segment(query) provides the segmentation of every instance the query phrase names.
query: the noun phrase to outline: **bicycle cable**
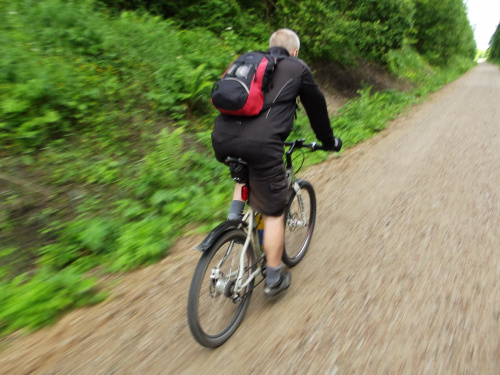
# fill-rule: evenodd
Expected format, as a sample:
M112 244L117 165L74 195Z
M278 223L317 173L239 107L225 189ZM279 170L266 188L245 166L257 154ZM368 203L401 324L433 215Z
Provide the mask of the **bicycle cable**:
M300 148L301 155L295 155L297 156L293 157L292 162L296 160L299 156L302 156L302 160L300 165L294 172L296 175L300 170L304 164L305 160L305 154L303 150L301 149Z

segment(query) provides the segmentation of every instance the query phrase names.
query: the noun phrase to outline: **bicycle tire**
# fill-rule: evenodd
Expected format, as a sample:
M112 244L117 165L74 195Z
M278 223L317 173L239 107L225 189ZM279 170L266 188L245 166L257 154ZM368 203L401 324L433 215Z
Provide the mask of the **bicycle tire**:
M295 267L304 257L310 244L314 229L316 216L316 198L313 186L307 181L299 180L298 183L300 187L303 207L306 216L307 222L303 224L302 210L299 201L299 197L295 191L291 188L291 196L285 212L285 243L282 258L283 262L289 267Z
M224 276L238 270L241 253L247 235L242 229L234 229L225 233L201 256L194 273L189 292L188 301L188 324L194 338L203 346L214 348L220 346L228 340L240 325L249 304L254 285L253 279L241 293L241 301L233 302L232 298L222 293L218 293L214 286L219 282L225 288L237 278ZM255 265L254 253L250 242L246 252L245 269L248 269L247 278L252 272L252 266ZM232 243L233 248L228 256L220 266L223 276L215 281L210 277L212 270L227 255L227 250Z

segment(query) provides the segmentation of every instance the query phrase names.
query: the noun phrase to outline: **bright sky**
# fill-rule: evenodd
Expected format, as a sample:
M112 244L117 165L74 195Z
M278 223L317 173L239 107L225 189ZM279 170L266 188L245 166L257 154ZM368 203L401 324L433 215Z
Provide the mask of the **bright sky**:
M486 50L489 46L490 40L497 27L500 22L500 0L464 0L468 8L468 15L472 26L475 30L475 39L479 50Z

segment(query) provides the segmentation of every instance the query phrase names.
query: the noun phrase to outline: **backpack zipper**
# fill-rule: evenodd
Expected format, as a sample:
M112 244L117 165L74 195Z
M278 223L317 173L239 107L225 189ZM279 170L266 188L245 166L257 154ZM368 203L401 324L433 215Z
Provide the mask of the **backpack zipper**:
M236 78L229 77L225 77L224 80L232 80L236 81L241 84L244 88L246 91L248 95L249 93L249 89L243 82Z

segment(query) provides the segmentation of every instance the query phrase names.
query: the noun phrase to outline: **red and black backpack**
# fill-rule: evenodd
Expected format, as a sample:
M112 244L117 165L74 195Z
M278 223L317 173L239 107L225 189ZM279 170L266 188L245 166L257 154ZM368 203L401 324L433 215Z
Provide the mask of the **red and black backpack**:
M259 114L264 108L264 93L267 89L278 62L279 58L263 52L250 52L242 55L235 60L229 67L223 75L221 79L214 84L211 95L212 104L223 114L239 116L254 116Z

